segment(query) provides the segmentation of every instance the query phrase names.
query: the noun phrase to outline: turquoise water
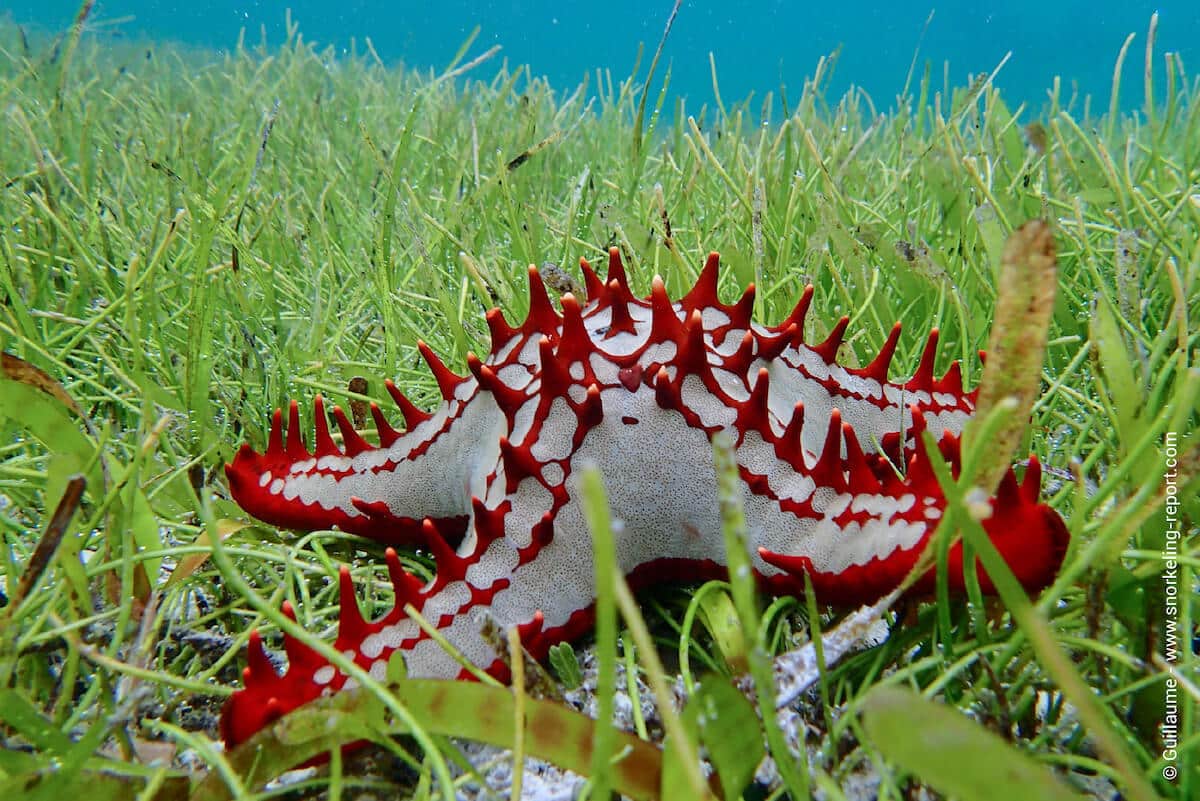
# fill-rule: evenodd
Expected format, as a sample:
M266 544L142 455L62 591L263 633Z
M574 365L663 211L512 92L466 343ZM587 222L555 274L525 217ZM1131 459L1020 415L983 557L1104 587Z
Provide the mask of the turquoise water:
M1193 72L1200 63L1200 2L1181 0L1156 4L1131 2L955 2L936 5L909 2L865 3L854 0L826 3L689 0L683 4L663 56L672 69L671 92L686 96L689 114L714 100L709 55L715 59L722 98L727 103L785 88L795 98L820 57L842 48L829 87L837 97L853 85L864 88L881 109L895 105L920 40L917 80L928 61L932 66L935 90L943 86L943 63L949 61L950 85L965 85L970 75L993 70L1009 50L1012 54L995 81L1013 105L1021 101L1040 108L1056 75L1063 78L1063 103L1074 93L1093 95L1093 108L1107 108L1115 58L1128 33L1138 33L1126 64L1122 104L1126 109L1141 106L1145 37L1151 13L1158 11L1157 61L1161 68L1163 52L1176 51ZM89 23L95 35L182 41L216 49L232 48L243 28L248 43L283 41L286 7L306 40L342 50L369 37L383 60L424 68L443 68L476 24L482 28L470 56L498 44L511 65L526 64L555 87L570 91L589 73L594 88L596 68L609 68L615 81L630 75L640 42L646 45L643 71L661 35L673 1L548 2L544 0L395 2L293 0L289 3L216 1L188 4L155 0L113 0L96 4ZM1 6L15 21L52 30L65 28L75 16L79 3L62 0L18 0Z

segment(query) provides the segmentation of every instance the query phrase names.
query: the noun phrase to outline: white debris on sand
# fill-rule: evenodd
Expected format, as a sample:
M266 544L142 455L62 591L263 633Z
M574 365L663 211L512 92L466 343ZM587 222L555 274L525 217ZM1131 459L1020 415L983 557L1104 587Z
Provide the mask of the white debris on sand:
M807 721L823 721L819 698L810 692L819 678L815 648L811 642L775 659L776 700L778 720L792 754L798 756L802 739L806 740L807 764L819 764L822 758L819 743L822 731ZM898 596L895 592L876 603L859 609L823 635L826 668L833 665L849 652L881 643L889 633L882 617ZM486 788L473 785L457 794L464 801L511 797L513 763L510 751L488 746L464 744L464 753L485 781ZM537 759L525 758L521 797L527 801L569 801L577 796L585 782L585 778ZM566 703L595 719L598 705L595 693L597 668L594 652L590 648L580 653L581 685L564 693ZM875 797L880 779L871 764L863 761L861 769L841 778L845 797L851 801L866 801ZM635 731L634 699L628 691L624 662L618 662L613 725L626 731ZM661 741L661 723L650 688L637 675L636 680L638 707L651 740ZM766 786L776 785L779 779L775 763L769 756L760 764L755 779ZM674 685L676 707L683 705L687 696L680 678ZM807 738L800 737L806 726L810 730ZM744 689L752 688L748 680L741 683ZM824 797L818 789L816 798Z
M899 596L899 591L894 591L874 604L862 607L845 618L834 629L822 633L823 653L826 668L832 667L848 652L876 645L887 639L888 630L883 617ZM815 646L810 642L798 648L781 655L774 660L774 675L776 686L776 708L784 709L803 693L818 682L820 674Z
M471 784L455 793L458 801L488 801L511 798L513 761L511 751L475 743L462 743L462 751L474 768L483 776L486 787ZM527 757L524 762L521 799L525 801L571 801L579 795L586 780L577 774L557 767L539 759Z
M462 743L462 752L484 779L486 789L473 784L457 792L459 801L489 801L493 799L509 799L511 795L513 772L512 752L506 749L472 743ZM536 758L525 757L521 798L525 801L570 801L579 795L586 781L584 777ZM569 706L595 719L598 705L596 697L597 664L593 649L589 648L579 654L582 682L579 687L564 692L564 699ZM619 661L616 667L616 692L613 705L614 725L623 731L635 731L634 702L627 690L625 666ZM636 684L640 711L652 740L661 740L661 723L650 688L637 675Z

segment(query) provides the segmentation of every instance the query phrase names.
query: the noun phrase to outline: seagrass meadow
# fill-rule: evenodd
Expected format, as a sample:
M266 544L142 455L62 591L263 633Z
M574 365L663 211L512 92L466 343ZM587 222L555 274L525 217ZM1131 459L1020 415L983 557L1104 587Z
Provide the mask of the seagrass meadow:
M386 67L369 48L343 56L310 47L294 29L282 48L239 46L223 54L117 41L83 25L52 39L0 24L0 649L0 798L577 798L914 799L1200 798L1200 664L1196 643L1200 301L1200 82L1146 35L1144 80L1097 100L1050 87L1044 108L1009 108L985 73L956 86L940 68L916 70L898 98L825 94L837 58L822 60L802 86L696 109L672 95L665 64L555 88L467 42L442 72ZM935 593L856 612L803 596L760 597L747 571L701 585L663 586L632 600L615 570L602 475L584 481L600 589L595 634L552 651L545 665L513 659L514 684L413 681L398 670L312 704L233 750L220 743L219 710L241 683L251 629L278 653L284 631L331 658L343 564L369 617L394 604L383 547L336 530L299 534L254 521L231 500L224 468L243 441L264 448L272 410L298 397L311 432L310 399L318 393L346 407L369 439L366 402L385 398L388 377L426 410L442 397L415 344L422 339L458 373L489 345L488 308L520 321L528 311L527 265L539 265L554 297L583 281L577 259L605 260L611 247L620 252L635 295L648 296L656 274L676 298L694 284L708 252L721 251L720 295L729 301L755 283L754 319L775 324L815 285L805 331L816 342L849 315L841 362L865 366L903 320L892 373L913 374L930 328L940 329L938 375L958 358L968 387L981 382L980 349L1009 345L985 392L1006 397L965 434L960 480L942 470L949 512L929 556L982 531L972 510L996 465L1042 463L1042 496L1065 520L1071 541L1055 581L1036 595L999 580L997 597ZM805 690L776 712L774 680L791 653L812 656ZM738 498L720 496L730 563L746 558ZM399 554L407 571L429 577L432 556L419 548ZM1053 249L1028 249L1029 220Z

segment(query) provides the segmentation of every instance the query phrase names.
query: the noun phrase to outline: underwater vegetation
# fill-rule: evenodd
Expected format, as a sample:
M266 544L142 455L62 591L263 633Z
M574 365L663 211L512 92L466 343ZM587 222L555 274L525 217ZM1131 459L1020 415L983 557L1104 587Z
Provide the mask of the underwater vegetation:
M1196 650L1198 319L1200 268L1200 85L1177 56L1156 54L1150 27L1142 86L1114 85L1110 98L1067 97L1056 83L1042 108L1009 107L984 73L958 84L918 69L895 101L825 92L836 58L822 60L800 88L697 109L672 94L664 65L555 88L466 44L444 71L429 74L383 66L369 49L336 58L292 33L282 48L240 46L225 54L108 40L81 20L75 29L48 39L0 22L0 532L0 798L37 798L84 792L109 798L242 798L281 792L269 780L313 758L287 785L296 798L368 793L417 798L570 796L903 799L928 791L958 798L1192 798L1200 787ZM783 321L813 284L802 335L819 344L848 316L836 360L858 370L890 347L893 377L917 372L928 330L938 329L937 377L958 360L966 387L982 386L978 427L964 434L958 482L939 459L929 460L948 509L927 559L944 574L926 595L847 609L810 595L760 596L748 567L736 472L717 447L715 511L732 579L653 588L633 598L615 568L609 482L586 472L580 502L595 547L596 633L528 662L510 631L487 632L514 684L407 679L398 660L228 751L219 740L219 710L240 686L248 641L261 638L267 662L282 669L285 636L349 672L356 666L330 645L348 581L368 621L394 608L392 564L428 580L436 555L419 547L397 551L332 528L301 534L254 521L233 501L224 468L244 441L263 453L272 441L270 410L319 394L344 407L351 428L378 443L369 404L387 396L387 376L422 410L444 400L416 345L419 339L460 375L479 369L467 354L489 352L488 308L516 321L530 313L529 264L540 268L555 315L588 290L577 257L603 261L615 247L633 295L652 296L656 274L674 299L696 284L709 249L722 252L718 296L729 304L753 282L753 320ZM1042 496L1070 535L1060 568L1043 591L1025 593L987 549L980 513L1010 463L1026 469L1033 453L1043 467ZM985 597L974 571L955 577L967 597L952 597L944 567L952 547L978 554L998 596ZM1120 113L1119 97L1142 93L1138 112ZM907 334L887 345L897 319ZM305 404L301 428L318 425Z

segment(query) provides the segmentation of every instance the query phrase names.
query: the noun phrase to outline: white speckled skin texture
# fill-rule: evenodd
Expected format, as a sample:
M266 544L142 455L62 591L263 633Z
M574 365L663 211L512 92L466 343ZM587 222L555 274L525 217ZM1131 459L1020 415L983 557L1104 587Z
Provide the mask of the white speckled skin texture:
M648 299L633 298L615 248L604 282L583 262L587 302L565 295L556 313L535 268L530 268L531 310L523 326L511 328L495 309L487 315L493 344L487 359L468 358L469 375L456 377L422 345L445 399L432 413L421 413L389 385L406 418L407 431L394 431L373 407L379 445L368 444L335 406L341 446L333 440L320 396L315 402L316 441L310 452L301 439L296 404L289 408L286 443L278 410L265 453L244 446L227 470L233 497L249 512L268 523L310 530L335 526L392 544L419 544L434 552L438 568L433 582L421 587L388 552L398 603L381 621L362 621L348 573L343 572L342 622L335 647L380 678L393 651L402 651L411 676L453 678L461 667L403 613L410 602L472 663L503 677L507 670L479 631L486 614L503 628L516 626L535 657L587 628L594 599L591 541L578 501L579 466L594 463L604 478L618 531L617 562L635 585L667 579L720 576L724 564L711 436L730 431L740 472L754 567L766 590L798 592L807 574L821 600L836 603L870 602L900 584L941 517L946 503L918 440L924 428L936 433L944 456L957 468L957 436L974 411L975 392L963 392L957 363L940 379L933 377L936 329L911 380L887 382L888 367L900 333L896 325L878 357L865 368L846 368L835 361L846 319L819 345L803 342L811 286L788 318L773 328L752 323L753 287L734 305L717 300L717 257L711 255L694 290L673 303L656 277ZM289 671L277 675L254 636L243 689L230 700L222 725L228 743L239 742L279 715L350 680L300 644L289 640ZM1009 471L985 527L1022 582L1031 589L1048 583L1061 560L1066 534L1058 515L1038 501L1039 470L1034 459L1021 486ZM962 588L961 550L951 554L952 589Z

